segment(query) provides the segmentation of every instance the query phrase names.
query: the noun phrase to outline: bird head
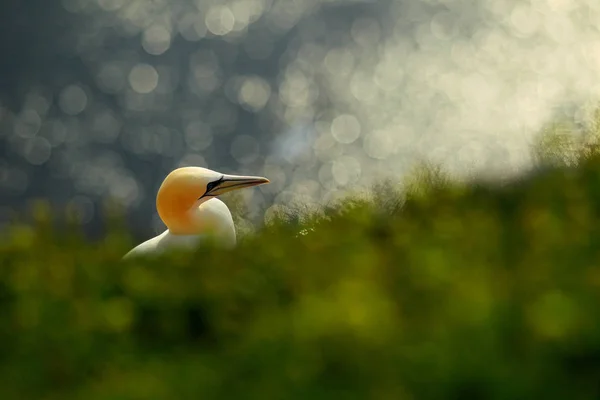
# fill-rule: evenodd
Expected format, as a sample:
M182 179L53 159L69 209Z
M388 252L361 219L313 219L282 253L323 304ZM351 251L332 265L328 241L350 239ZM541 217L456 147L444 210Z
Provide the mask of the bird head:
M210 199L230 191L270 183L267 178L255 176L228 175L200 167L183 167L172 171L164 180L158 191L156 203L159 216L168 227L185 225L188 213Z

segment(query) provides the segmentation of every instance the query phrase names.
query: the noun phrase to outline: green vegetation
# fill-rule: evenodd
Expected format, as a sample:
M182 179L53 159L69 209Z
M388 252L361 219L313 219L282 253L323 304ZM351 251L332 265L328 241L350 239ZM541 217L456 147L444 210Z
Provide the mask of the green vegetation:
M101 243L84 243L74 226L59 235L53 230L46 212L39 208L35 226L14 225L0 247L0 398L61 400L222 399L588 399L600 397L600 155L590 145L576 149L577 166L540 145L541 160L552 160L530 176L505 186L472 183L459 185L427 171L406 193L382 184L369 199L353 199L310 216L283 214L270 225L246 236L235 252L203 247L193 252L168 254L156 259L118 261L133 244L124 229L115 227ZM296 234L305 227L314 228L305 235Z

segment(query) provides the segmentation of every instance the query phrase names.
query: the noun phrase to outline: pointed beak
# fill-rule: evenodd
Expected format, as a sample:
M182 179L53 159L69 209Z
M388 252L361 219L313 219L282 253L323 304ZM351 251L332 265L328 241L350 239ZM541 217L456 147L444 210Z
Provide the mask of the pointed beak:
M251 176L223 175L223 177L219 180L215 186L208 191L205 195L214 196L221 195L230 191L270 183L268 179L263 177Z

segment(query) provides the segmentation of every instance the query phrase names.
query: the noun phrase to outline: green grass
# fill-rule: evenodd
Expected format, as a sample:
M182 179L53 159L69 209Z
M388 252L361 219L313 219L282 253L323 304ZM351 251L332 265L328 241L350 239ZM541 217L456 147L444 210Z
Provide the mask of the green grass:
M457 183L430 169L422 169L403 187L381 183L369 196L353 198L313 213L282 213L272 223L245 236L236 250L227 252L210 247L121 263L120 258L134 244L118 221L100 243L85 243L74 225L57 235L43 206L38 210L34 226L13 225L0 246L0 398L61 400L216 399L587 399L600 397L600 174L600 157L594 147L578 147L566 157L549 138L557 133L550 128L537 150L541 162L537 172L505 186L473 182ZM307 235L297 235L304 227L312 229Z

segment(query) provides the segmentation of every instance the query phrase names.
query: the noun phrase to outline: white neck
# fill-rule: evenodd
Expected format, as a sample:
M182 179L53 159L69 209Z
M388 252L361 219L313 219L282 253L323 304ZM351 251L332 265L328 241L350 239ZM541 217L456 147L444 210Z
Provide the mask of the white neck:
M220 200L216 198L197 202L186 214L182 220L170 222L167 226L171 234L176 235L215 235L219 241L232 242L235 244L236 238L235 228L233 223L233 219L229 210L225 204Z

